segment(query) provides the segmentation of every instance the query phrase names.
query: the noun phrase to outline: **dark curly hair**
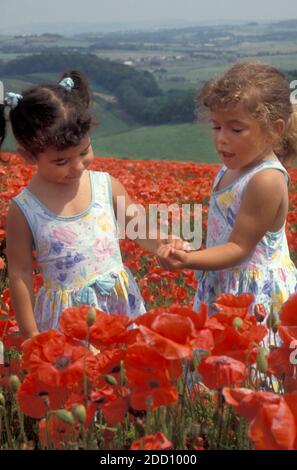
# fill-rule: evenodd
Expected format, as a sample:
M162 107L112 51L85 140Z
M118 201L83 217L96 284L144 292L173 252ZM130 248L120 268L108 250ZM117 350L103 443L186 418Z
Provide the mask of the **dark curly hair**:
M19 145L35 157L49 147L55 148L58 150L63 150L73 146L77 146L95 123L95 119L91 112L92 97L87 80L82 73L76 70L71 70L64 73L59 81L66 77L70 77L74 83L74 87L69 91L59 84L43 84L32 87L22 92L22 99L18 101L18 105L9 111L9 118L14 136ZM0 133L1 144L5 136L5 126L4 106L0 111Z

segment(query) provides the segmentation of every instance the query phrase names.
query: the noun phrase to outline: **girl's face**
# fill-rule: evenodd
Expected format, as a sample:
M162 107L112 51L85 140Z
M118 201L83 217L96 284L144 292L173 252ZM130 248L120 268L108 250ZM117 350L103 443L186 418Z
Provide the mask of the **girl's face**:
M37 160L38 174L44 179L49 182L61 184L70 184L79 180L83 173L91 164L94 158L93 151L91 145L90 138L87 134L81 141L79 145L61 151L54 148L48 148L37 156Z
M223 162L229 169L236 170L242 170L246 167L257 163L261 161L272 152L272 143L270 134L263 129L255 118L240 106L211 112L211 119L213 126L213 133L215 146L218 153Z

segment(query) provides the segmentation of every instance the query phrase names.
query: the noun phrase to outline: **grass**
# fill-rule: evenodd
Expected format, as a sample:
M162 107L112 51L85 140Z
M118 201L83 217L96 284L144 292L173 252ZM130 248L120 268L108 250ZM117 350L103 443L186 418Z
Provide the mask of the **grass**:
M99 125L92 132L93 147L95 155L107 155L135 159L150 159L210 162L218 161L212 145L210 130L204 125L190 124L183 124L141 127L126 116L118 109L95 96L96 105L95 112ZM5 90L11 90L18 92L34 83L42 81L57 81L57 74L40 74L25 75L22 81L12 77L4 80ZM4 150L16 150L16 143L9 131L4 146ZM105 91L96 86L92 87L96 92Z
M194 123L190 124L164 125L153 127L144 127L133 129L120 133L101 137L99 133L94 134L92 140L95 152L99 155L115 155L135 159L179 160L184 161L214 162L218 161L216 154L211 141L211 132L209 128L203 124L198 125Z

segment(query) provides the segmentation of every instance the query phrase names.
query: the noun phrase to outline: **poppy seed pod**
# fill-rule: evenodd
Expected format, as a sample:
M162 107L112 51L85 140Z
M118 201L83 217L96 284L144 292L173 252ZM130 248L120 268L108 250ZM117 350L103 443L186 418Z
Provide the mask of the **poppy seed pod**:
M274 312L272 310L267 319L267 324L268 328L272 329L273 331L278 328L279 320L277 314Z
M86 409L84 405L80 404L75 404L77 405L73 405L72 410L72 414L75 419L81 424L83 424L85 421L87 416L86 415Z
M115 377L111 375L106 374L108 375L103 375L103 377L107 384L114 386L117 386L118 384L118 383Z
M91 327L94 323L96 319L96 310L94 308L90 308L87 313L87 318L86 320L88 327Z
M74 417L73 417L72 413L64 409L59 409L54 412L57 417L61 420L70 425L73 425L74 421Z
M0 406L5 406L5 399L3 394L1 392L0 394Z
M15 393L17 392L20 385L20 381L18 377L15 375L11 375L9 378L9 385L13 393Z
M239 317L235 317L232 323L232 324L235 329L237 329L241 328L242 324L243 324L243 320Z
M268 363L267 356L269 353L265 348L261 347L258 352L256 361L258 370L262 373L266 373L268 368Z

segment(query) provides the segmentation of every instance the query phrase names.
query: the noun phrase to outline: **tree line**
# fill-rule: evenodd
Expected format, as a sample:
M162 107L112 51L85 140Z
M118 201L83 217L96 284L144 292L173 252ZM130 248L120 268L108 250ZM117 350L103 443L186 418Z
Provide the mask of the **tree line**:
M89 79L117 97L122 108L137 122L148 125L169 123L188 122L194 121L195 116L195 90L171 90L167 92L163 92L158 85L153 75L147 71L140 71L125 65L105 59L98 58L95 54L69 53L59 53L45 52L12 60L8 62L0 61L0 77L21 76L37 73L60 73L71 68L80 69Z

